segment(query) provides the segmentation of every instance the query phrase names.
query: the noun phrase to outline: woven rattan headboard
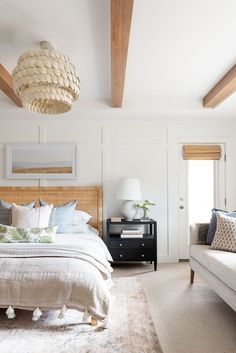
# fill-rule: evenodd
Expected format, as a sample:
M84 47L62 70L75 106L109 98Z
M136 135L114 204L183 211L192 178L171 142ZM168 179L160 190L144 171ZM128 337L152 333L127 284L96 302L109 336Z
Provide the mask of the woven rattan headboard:
M81 210L89 213L93 217L89 223L100 231L101 236L102 234L102 220L103 216L102 201L102 187L0 187L0 198L9 202L13 203L21 204L36 200L42 199L49 203L53 203L55 205L61 204L73 200L77 200L78 202L77 208Z

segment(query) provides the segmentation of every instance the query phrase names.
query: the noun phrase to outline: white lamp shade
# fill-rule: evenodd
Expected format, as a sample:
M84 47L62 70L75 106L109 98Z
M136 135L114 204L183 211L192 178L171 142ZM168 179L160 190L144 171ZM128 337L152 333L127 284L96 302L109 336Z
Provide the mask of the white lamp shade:
M116 199L125 200L141 200L141 190L140 183L139 179L135 178L124 178L120 180L116 195Z

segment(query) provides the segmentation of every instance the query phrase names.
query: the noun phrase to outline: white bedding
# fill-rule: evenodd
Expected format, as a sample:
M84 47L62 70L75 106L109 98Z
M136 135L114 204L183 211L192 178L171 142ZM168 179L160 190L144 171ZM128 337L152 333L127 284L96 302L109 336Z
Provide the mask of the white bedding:
M112 297L109 290L111 283L111 275L112 269L108 261L112 260L108 250L103 242L98 236L85 234L57 234L55 243L48 244L16 243L12 244L8 243L0 244L0 307L6 307L10 305L16 308L34 309L38 307L41 309L58 309L65 305L69 308L75 308L82 311L87 310L97 318L102 319L106 318L109 312L112 300Z

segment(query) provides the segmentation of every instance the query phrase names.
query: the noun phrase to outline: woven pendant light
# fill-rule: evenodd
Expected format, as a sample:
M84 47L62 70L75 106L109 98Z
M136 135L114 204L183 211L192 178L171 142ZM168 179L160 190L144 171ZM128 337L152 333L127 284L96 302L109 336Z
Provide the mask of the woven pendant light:
M48 42L40 42L41 49L34 51L29 51L22 55L21 55L13 72L13 88L16 94L21 100L23 105L27 110L39 113L48 114L59 114L67 112L72 108L74 101L79 98L80 86L80 81L75 71L75 67L71 63L69 59L66 55L56 52Z

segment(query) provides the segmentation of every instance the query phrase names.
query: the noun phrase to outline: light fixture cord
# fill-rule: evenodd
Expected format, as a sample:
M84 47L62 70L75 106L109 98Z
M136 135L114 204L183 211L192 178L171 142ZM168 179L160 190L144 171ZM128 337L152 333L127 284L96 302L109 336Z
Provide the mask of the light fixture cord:
M52 44L50 42L46 41L41 41L40 44L41 49L46 49L53 50L54 49Z

